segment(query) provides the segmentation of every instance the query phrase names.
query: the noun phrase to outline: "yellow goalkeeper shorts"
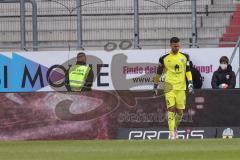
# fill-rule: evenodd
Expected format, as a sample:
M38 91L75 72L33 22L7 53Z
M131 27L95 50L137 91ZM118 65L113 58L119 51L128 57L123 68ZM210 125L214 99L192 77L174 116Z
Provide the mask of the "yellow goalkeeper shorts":
M167 108L174 107L176 107L178 109L185 109L186 99L186 91L184 90L172 90L169 92L165 93L165 97Z

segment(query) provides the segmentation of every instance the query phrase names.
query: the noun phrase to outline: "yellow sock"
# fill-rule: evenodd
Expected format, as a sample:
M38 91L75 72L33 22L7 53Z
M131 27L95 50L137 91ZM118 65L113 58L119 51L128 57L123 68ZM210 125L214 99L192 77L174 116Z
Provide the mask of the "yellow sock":
M173 134L174 133L175 123L175 113L173 112L168 111L168 123L170 134Z
M179 125L182 120L183 114L183 112L179 112L181 113L177 112L175 116L175 129L177 129Z

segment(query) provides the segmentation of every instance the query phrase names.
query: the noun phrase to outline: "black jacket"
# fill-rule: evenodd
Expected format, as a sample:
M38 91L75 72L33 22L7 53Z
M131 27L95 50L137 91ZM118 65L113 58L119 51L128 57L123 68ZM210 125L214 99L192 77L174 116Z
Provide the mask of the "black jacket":
M193 85L194 89L201 89L202 87L202 77L200 73L195 67L191 67L191 71L193 80Z
M192 75L193 87L195 89L201 89L202 87L203 79L200 72L198 72L200 71L196 69L193 65L192 61L190 61L190 70ZM186 78L187 85L188 87L188 82Z
M220 66L218 69L218 70L213 73L211 84L213 89L218 89L220 84L224 83L228 84L228 88L230 89L235 88L236 82L236 78L235 74L232 70L231 64L230 66L229 64L226 70L222 70Z

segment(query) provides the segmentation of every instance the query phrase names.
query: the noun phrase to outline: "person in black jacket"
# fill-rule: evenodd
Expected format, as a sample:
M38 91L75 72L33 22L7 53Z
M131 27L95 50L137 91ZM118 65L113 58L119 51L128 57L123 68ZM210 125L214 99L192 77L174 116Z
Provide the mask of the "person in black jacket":
M232 70L232 66L229 64L229 60L226 56L222 56L220 59L220 66L217 71L214 72L212 78L211 84L213 89L231 89L235 88L236 82L236 78L235 74Z
M194 89L201 89L202 87L202 77L199 71L199 70L196 69L193 65L192 61L190 61L190 68L192 75L193 81L193 85Z

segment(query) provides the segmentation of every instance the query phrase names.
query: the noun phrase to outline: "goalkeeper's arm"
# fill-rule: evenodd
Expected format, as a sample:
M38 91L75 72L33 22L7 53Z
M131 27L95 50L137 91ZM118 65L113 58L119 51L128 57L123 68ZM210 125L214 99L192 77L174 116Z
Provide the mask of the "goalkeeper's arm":
M192 90L194 89L193 86L193 82L191 70L190 65L188 60L186 68L186 75L188 82L188 89L190 93L191 93L195 92Z
M154 89L156 89L158 85L161 74L162 76L163 70L163 65L161 64L158 65L156 76L155 74L154 79Z
M190 62L189 57L187 54L187 58L186 71L186 75L188 82L192 82L192 76Z

